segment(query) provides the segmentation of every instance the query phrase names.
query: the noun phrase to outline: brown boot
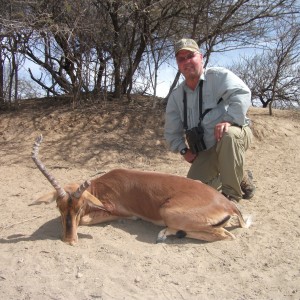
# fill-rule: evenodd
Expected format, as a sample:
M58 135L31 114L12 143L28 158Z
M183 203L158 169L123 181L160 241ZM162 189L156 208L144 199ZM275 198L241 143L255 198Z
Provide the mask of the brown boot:
M250 199L254 196L256 187L254 186L253 181L253 176L251 171L250 170L246 170L244 173L244 176L240 185L241 187L242 192L243 190L244 196L243 194L243 199Z

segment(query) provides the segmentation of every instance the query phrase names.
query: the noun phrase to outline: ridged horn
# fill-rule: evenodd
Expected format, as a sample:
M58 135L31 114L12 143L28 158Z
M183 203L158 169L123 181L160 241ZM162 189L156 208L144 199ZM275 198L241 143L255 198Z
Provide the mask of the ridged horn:
M33 160L38 168L42 173L48 180L55 189L57 192L59 197L62 198L66 195L66 193L64 189L60 186L56 180L49 172L43 164L38 157L39 148L43 140L43 138L42 133L41 135L37 137L33 146L32 157Z
M79 199L85 190L90 186L91 182L87 180L85 182L81 184L78 188L73 194L73 196L77 199Z

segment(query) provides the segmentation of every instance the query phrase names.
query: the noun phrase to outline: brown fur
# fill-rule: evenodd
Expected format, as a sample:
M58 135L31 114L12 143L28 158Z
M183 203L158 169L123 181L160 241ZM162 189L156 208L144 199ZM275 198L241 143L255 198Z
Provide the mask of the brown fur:
M89 225L123 218L136 217L167 227L158 234L158 241L164 241L168 235L175 234L179 231L185 232L187 237L209 241L213 241L225 239L233 239L234 235L227 231L224 227L232 216L237 216L240 227L248 227L236 205L214 189L200 182L174 175L125 169L115 169L91 181L91 184L78 200L73 194L79 186L78 184L70 184L64 187L66 194L63 198L59 197L57 192L50 193L37 200L34 204L47 203L56 200L62 218L63 232L63 241L72 245L78 241L77 230L79 225Z

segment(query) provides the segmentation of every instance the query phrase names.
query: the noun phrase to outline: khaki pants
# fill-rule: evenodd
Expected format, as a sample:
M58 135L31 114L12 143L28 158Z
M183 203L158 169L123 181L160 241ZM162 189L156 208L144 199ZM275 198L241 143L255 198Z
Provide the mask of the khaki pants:
M252 140L252 133L249 126L240 127L236 126L230 126L228 132L224 134L221 140L211 148L205 151L199 153L197 157L192 164L187 176L189 178L199 180L233 197L238 200L242 198L242 193L240 185L242 180L244 171L245 153L249 146Z

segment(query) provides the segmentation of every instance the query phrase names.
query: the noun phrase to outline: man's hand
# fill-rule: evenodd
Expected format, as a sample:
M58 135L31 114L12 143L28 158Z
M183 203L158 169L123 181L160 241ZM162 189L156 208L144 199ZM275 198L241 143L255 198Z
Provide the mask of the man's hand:
M217 124L216 124L214 132L215 137L218 142L220 141L223 135L223 133L228 131L228 129L231 125L231 123L227 122L222 122Z
M198 154L193 154L189 148L186 153L186 154L183 155L184 159L188 162L191 163L196 159L197 155Z

